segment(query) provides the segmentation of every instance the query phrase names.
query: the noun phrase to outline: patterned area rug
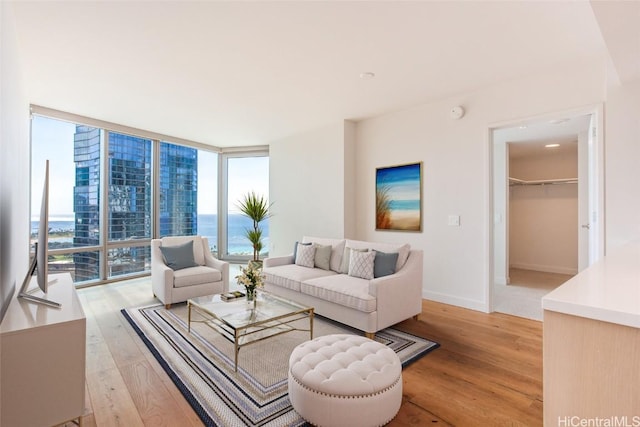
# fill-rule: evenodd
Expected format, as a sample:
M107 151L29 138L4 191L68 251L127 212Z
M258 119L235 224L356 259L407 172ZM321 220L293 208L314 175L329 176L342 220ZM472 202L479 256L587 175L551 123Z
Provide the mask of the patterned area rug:
M305 425L304 421L290 405L287 389L288 356L297 345L309 339L309 332L295 331L240 348L238 362L238 372L234 372L234 345L203 323L192 323L191 333L186 332L188 311L186 304L178 304L167 310L162 305L125 309L122 312L197 413L206 426L294 426ZM392 348L399 356L404 367L438 347L437 343L390 328L376 333L376 340ZM314 319L314 337L330 334L345 333L362 334L360 332L316 315ZM300 328L308 327L308 320L301 320Z

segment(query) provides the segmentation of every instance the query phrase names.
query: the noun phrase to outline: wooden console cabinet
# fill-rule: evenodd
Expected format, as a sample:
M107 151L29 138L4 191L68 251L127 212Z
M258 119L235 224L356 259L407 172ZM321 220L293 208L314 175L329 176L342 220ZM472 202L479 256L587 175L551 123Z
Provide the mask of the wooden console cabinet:
M86 331L86 319L70 275L50 275L50 280L57 278L56 282L50 285L46 298L63 304L59 309L29 302L14 297L0 326L0 337L1 343L0 368L2 373L0 425L16 427L23 426L52 426L80 418L84 411L85 395Z
M640 424L640 242L633 242L612 251L605 257L544 297L542 301L544 312L543 336L544 426L608 425L636 426Z

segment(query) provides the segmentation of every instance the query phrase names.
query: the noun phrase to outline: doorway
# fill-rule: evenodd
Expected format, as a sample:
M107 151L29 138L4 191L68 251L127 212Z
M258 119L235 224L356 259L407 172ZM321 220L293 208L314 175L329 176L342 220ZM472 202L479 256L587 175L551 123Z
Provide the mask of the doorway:
M598 135L598 110L591 110L529 120L490 128L493 184L492 189L491 271L489 285L489 311L497 311L542 321L541 298L600 257L601 249L599 211L601 192L599 191L601 158L598 154L602 145Z

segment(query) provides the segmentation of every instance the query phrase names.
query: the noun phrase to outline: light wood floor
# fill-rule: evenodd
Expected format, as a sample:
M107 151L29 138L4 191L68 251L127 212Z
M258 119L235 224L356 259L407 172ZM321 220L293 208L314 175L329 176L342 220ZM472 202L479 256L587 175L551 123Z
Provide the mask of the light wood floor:
M401 329L439 342L442 346L403 370L403 403L397 416L389 426L453 425L462 426L542 426L542 323L498 313L486 314L424 300L423 312L418 321L409 320L400 324ZM199 419L122 315L120 309L154 302L151 292L149 278L82 289L79 293L87 318L87 381L85 414L82 421L84 426L201 426Z

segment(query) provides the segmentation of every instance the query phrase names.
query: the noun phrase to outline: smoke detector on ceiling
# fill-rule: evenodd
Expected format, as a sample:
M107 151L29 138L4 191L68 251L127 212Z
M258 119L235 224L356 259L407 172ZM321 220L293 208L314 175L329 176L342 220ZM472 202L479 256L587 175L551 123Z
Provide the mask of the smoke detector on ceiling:
M460 106L455 106L451 108L450 113L450 117L455 120L457 120L463 117L465 113L464 107Z

